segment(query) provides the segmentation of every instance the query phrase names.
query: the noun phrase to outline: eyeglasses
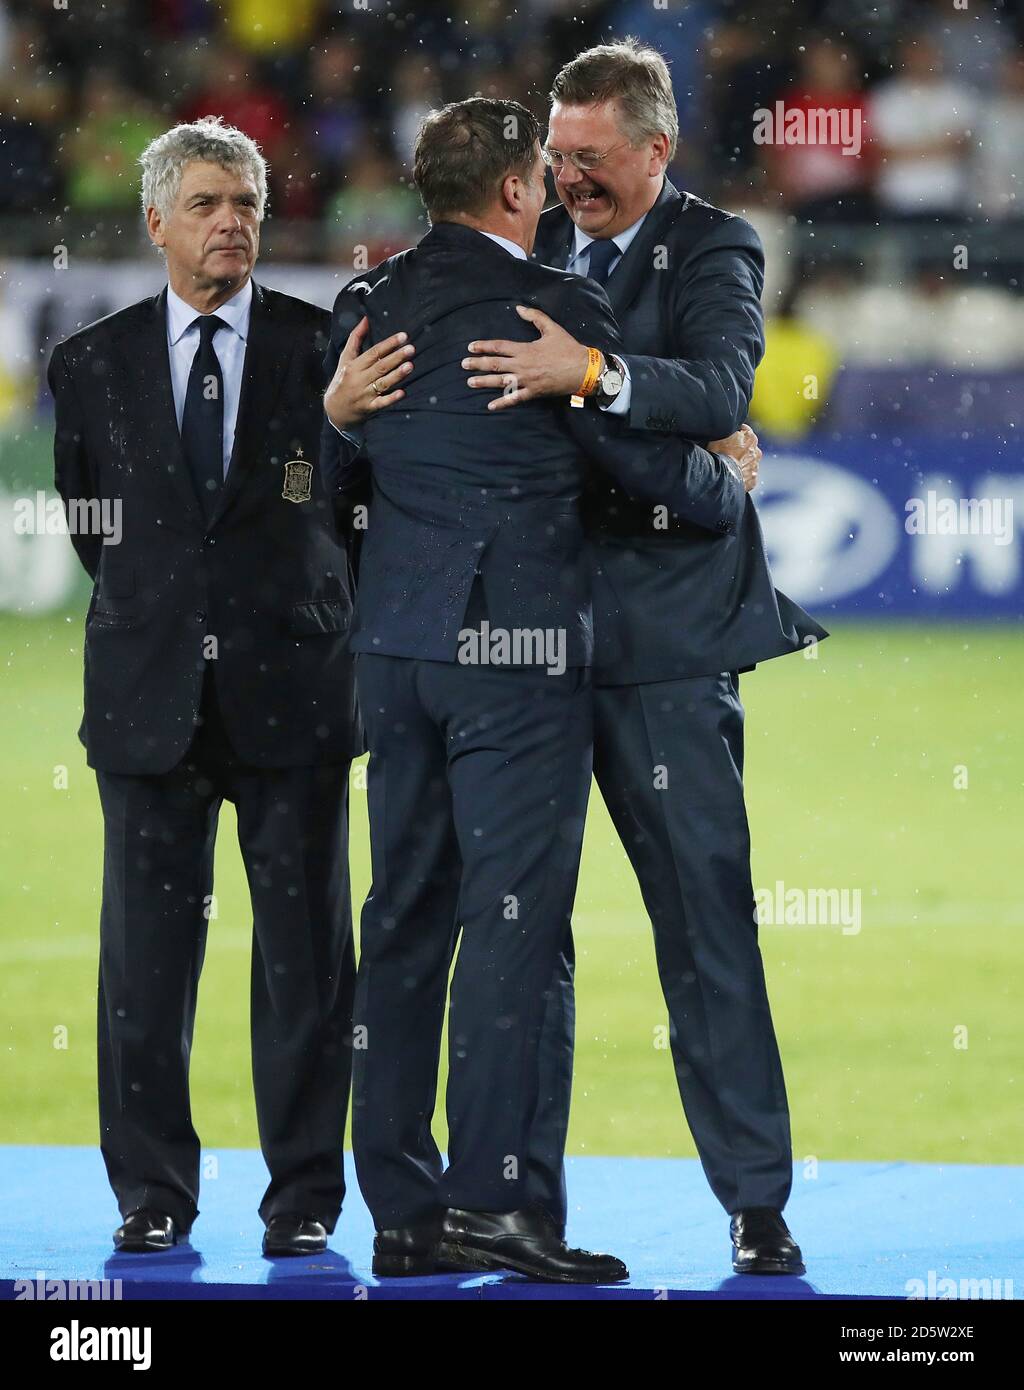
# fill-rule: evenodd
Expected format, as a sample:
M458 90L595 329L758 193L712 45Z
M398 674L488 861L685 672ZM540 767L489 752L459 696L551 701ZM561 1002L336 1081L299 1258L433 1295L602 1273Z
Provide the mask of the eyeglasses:
M541 152L544 162L549 166L555 169L561 169L567 160L582 172L588 172L597 168L611 153L629 143L628 139L602 153L576 152L565 154L559 151L542 146Z

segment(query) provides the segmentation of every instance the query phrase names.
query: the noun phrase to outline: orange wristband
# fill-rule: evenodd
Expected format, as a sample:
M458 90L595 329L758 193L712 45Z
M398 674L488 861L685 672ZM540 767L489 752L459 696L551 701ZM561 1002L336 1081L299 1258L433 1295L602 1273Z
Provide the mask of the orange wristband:
M575 394L581 397L586 397L594 393L602 367L602 353L596 348L588 347L588 365L586 373L582 382Z

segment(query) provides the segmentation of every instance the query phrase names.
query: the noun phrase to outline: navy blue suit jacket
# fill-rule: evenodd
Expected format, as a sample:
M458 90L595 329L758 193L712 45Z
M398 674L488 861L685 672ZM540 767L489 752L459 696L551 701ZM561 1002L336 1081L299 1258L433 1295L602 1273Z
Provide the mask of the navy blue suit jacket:
M166 291L81 329L54 348L48 376L55 403L55 479L65 504L81 501L122 507L123 534L118 545L105 545L96 534L72 534L77 553L95 584L85 623L85 711L80 733L91 767L115 774L165 773L182 758L193 738L211 637L217 638L216 660L210 660L226 731L240 758L254 767L285 767L344 761L361 750L352 665L345 643L352 603L348 561L316 464L323 417L321 366L330 321L324 309L255 284L232 460L212 518L208 522L193 488L176 421L167 348ZM287 462L311 464L306 500L283 496Z
M485 615L494 629L564 630L567 665L589 665L593 646L589 569L585 553L579 498L591 464L597 464L647 515L706 534L710 546L724 542L742 517L745 496L735 464L677 437L634 430L589 406L578 410L561 401L537 400L500 413L486 410L490 394L468 388L463 361L469 341L478 337L534 338L535 332L515 311L516 304L533 305L559 321L578 339L609 352L622 347L606 296L594 282L515 257L475 229L439 222L414 249L392 257L366 279L344 290L335 306L328 369L332 371L348 333L364 312L369 318L368 346L403 328L418 349L402 402L367 418L360 453L347 448L328 422L323 453L331 489L355 496L369 469L373 492L360 560L351 650L454 662L475 579L480 578Z
M587 495L585 512L594 565L595 681L600 684L629 684L746 669L828 635L825 629L773 585L757 511L748 495L736 530L721 543L684 522L667 530L652 528L649 510L635 505L613 485L595 474ZM756 231L745 221L675 189L666 178L660 196L604 287L622 335L632 380L629 425L704 442L728 436L745 421L764 342L762 309L763 253ZM541 215L533 256L548 266L564 267L573 253L574 225L561 204Z

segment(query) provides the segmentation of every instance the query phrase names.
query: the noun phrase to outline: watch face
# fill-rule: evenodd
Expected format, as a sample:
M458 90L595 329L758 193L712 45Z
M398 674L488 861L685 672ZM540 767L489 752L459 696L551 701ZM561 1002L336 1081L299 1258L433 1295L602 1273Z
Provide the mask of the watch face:
M615 396L621 391L624 379L622 373L614 369L609 369L602 376L600 386L602 395L609 396Z

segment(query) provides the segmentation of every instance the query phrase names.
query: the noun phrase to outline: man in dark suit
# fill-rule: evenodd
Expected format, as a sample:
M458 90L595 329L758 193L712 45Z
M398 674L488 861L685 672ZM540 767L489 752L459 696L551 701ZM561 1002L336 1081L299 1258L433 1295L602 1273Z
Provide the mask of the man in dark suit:
M793 1180L788 1106L758 945L743 786L743 715L737 673L828 634L771 584L758 518L749 498L737 533L719 546L686 526L667 537L652 530L649 517L604 489L593 494L589 511L595 568L595 776L637 876L652 923L679 1091L707 1178L732 1220L733 1262L738 1273L802 1273L802 1259L781 1215ZM764 345L761 304L764 253L751 225L674 188L663 172L675 149L678 124L668 73L660 54L631 40L585 51L554 80L546 154L561 203L542 217L533 255L545 264L592 276L605 286L625 345L596 404L635 428L708 440L731 434L744 420ZM570 327L525 305L520 316L541 332L534 343L474 341L467 362L479 390L512 384L491 408L514 414L527 401L568 392L587 346ZM573 957L570 936L553 992L542 1054L542 1088L531 1157L547 1178L548 1204L556 1209L572 1073ZM735 607L737 582L746 592Z
M562 319L597 347L577 386L583 399L596 385L598 363L620 340L601 289L527 260L544 197L543 167L534 117L515 102L475 99L451 105L425 121L417 143L414 177L433 225L423 240L342 293L335 305L324 455L334 490L352 495L369 471L372 490L352 633L359 695L371 756L368 784L373 883L362 917L360 970L355 1009L354 1147L360 1185L377 1225L374 1268L378 1274L417 1274L443 1267L503 1269L569 1282L604 1282L626 1277L620 1261L567 1248L549 1213L534 1206L527 1148L537 1097L537 1054L546 991L571 916L591 771L591 612L579 501L590 458L608 471L620 492L723 545L743 513L744 480L735 462L674 438L623 430L597 412L542 401L503 417L467 386L462 363L467 335L481 328L528 335L513 306L525 302ZM367 404L401 390L401 399L365 419L361 453L340 449L333 428L355 422L342 403L347 377L381 343L380 378L357 377ZM449 1166L444 1172L430 1131L447 982L456 925L461 932L451 998L448 1090ZM417 344L414 370L384 370L397 326ZM360 358L344 345L364 321Z
M326 311L252 283L267 186L264 161L248 137L210 118L161 135L144 154L143 198L151 240L166 254L169 285L160 293L81 330L55 348L48 376L56 405L55 480L70 517L88 506L119 511L122 535L116 546L94 532L73 535L78 554L95 585L86 620L84 743L98 782L105 827L98 1032L101 1148L124 1221L114 1237L118 1250L164 1250L189 1233L198 1211L200 1145L190 1114L188 1075L199 979L212 904L214 844L221 803L234 803L254 915L251 993L253 1072L260 1137L271 1179L260 1208L267 1255L301 1255L324 1249L343 1198L342 1142L350 1078L353 959L346 850L348 767L359 746L346 636L351 607L347 559L317 467L322 408L320 365L330 323Z

